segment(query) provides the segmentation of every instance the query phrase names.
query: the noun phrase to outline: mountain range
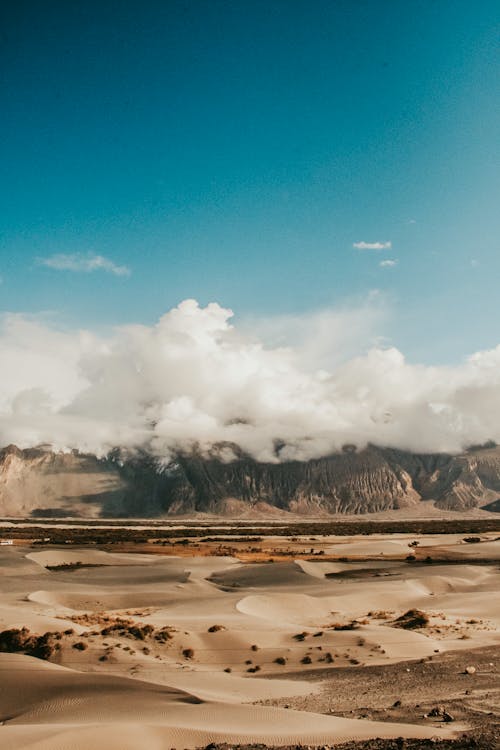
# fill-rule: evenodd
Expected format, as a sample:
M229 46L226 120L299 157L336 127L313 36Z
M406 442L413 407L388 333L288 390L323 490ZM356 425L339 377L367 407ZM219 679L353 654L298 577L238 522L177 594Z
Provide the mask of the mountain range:
M233 448L235 460L223 461L217 453L207 458L196 453L180 454L167 463L144 452L126 456L123 451L115 451L103 458L78 452L55 452L45 446L23 450L11 445L0 451L0 516L9 517L156 517L202 513L236 516L251 512L271 514L286 512L307 516L334 514L363 514L414 506L424 500L432 500L438 509L462 511L478 508L500 512L500 447L492 445L468 450L458 455L443 454L418 454L370 445L362 450L347 445L342 452L305 462L261 463Z

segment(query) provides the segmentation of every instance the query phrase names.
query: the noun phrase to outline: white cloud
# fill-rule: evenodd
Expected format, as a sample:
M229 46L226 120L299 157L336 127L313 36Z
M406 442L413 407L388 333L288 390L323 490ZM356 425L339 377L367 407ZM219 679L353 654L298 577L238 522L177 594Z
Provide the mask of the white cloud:
M368 319L374 312L369 302L358 310L331 311L267 325L286 339L289 331L296 331L294 344L265 345L259 337L231 324L232 312L213 302L204 308L189 299L165 314L154 326L133 325L119 328L106 338L87 331L59 331L45 321L10 314L0 319L0 359L3 364L0 397L0 446L13 442L23 447L50 442L57 448L75 448L104 453L114 446L143 447L164 458L179 448L199 447L202 451L219 442L236 443L258 459L274 461L276 440L285 442L279 458L307 458L327 454L347 443L373 443L423 451L458 451L466 445L492 439L500 443L500 348L477 353L458 367L429 367L409 365L399 350L369 343L374 337Z
M377 250L392 249L392 241L380 242L369 242L361 241L353 243L353 248L361 250Z
M46 258L39 258L37 262L40 264L55 270L89 273L98 270L102 270L118 276L126 276L130 275L130 270L128 267L115 264L112 260L103 256L94 254L64 254L55 254Z
M379 264L379 266L383 268L386 267L393 267L397 265L398 261L394 259L384 259L386 260L382 260Z

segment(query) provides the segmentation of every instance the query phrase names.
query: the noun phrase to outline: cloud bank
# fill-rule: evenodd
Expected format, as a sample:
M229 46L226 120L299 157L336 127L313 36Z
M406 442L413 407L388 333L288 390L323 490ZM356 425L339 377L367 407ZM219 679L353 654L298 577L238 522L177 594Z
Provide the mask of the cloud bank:
M247 327L232 325L232 312L214 303L202 308L192 299L167 312L154 326L135 325L118 328L108 338L88 331L61 331L41 320L15 315L4 315L0 326L0 359L2 363L2 384L0 392L0 444L16 443L20 448L49 442L59 449L77 448L103 454L113 447L144 448L165 459L180 449L207 451L221 442L235 443L261 461L316 458L341 448L347 442L361 446L369 442L419 451L459 451L468 444L500 439L500 347L474 354L458 367L433 367L410 365L398 349L369 346L374 337L369 322L384 312L372 298L359 310L326 311L314 317L279 319L278 335L296 332L293 346L265 342L277 337L275 328L262 326L258 336ZM357 354L350 334L359 342Z
M100 255L90 254L55 254L46 258L38 258L38 264L45 266L54 270L67 271L82 273L88 273L99 270L107 272L117 276L127 276L131 273L129 268L125 266L116 264L110 259Z

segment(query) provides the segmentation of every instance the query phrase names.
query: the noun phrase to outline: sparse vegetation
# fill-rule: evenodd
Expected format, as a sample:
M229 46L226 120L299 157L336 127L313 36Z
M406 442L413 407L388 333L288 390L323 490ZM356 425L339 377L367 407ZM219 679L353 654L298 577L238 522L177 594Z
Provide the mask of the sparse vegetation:
M17 653L23 653L40 659L47 660L61 647L57 641L61 638L60 633L48 632L42 635L32 634L28 628L24 627L19 629L11 629L5 630L0 633L0 652Z
M430 621L429 615L421 610L415 609L411 609L393 621L393 626L405 629L415 629L427 627Z
M349 631L359 629L360 624L357 620L353 620L347 623L335 623L330 626L333 630L338 631Z
M77 561L73 563L63 563L56 565L45 565L46 569L52 572L60 571L63 572L69 572L80 569L85 568L95 568L106 567L102 564L98 564L84 563L80 561Z
M300 642L305 640L305 639L309 634L309 633L305 631L301 633L299 633L293 636L294 639Z
M330 535L343 536L402 533L415 535L440 534L474 534L498 530L498 519L455 519L451 520L427 519L409 521L335 520L324 522L311 522L277 525L270 528L265 526L246 528L240 526L219 528L214 527L212 540L218 540L218 534L232 541L251 541L258 536L261 540L268 535L293 537L308 536L313 532L317 538ZM134 522L124 519L93 519L90 526L88 519L72 519L70 524L59 525L52 519L37 519L37 526L15 526L24 519L9 519L13 525L9 532L9 538L29 540L38 545L65 544L98 544L103 545L127 542L138 544L152 543L178 539L185 542L192 538L206 538L206 527L194 524L190 528L160 527L154 523L148 528L134 529ZM348 562L347 557L338 560Z

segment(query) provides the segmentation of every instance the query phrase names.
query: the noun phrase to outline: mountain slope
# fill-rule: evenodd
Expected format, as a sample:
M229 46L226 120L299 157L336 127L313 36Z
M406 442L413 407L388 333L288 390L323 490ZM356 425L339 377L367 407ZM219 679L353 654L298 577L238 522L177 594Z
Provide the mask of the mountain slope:
M166 467L146 453L127 458L114 453L103 459L75 452L55 453L45 448L21 449L11 446L0 451L0 516L122 516L145 517L202 512L237 514L251 507L309 515L329 513L366 513L400 508L432 498L441 509L462 510L488 505L495 511L500 490L500 448L494 447L474 450L455 456L444 454L415 454L370 446L360 452L350 448L341 453L305 462L262 464L243 454L230 463L193 454L183 455Z

